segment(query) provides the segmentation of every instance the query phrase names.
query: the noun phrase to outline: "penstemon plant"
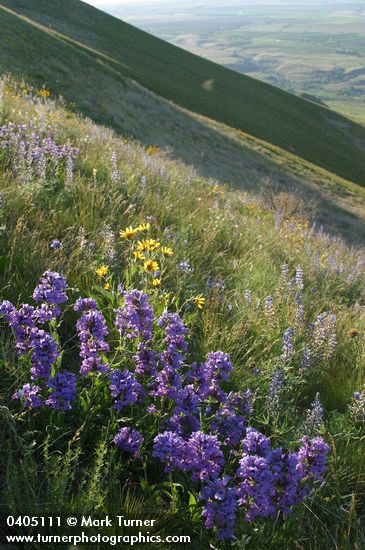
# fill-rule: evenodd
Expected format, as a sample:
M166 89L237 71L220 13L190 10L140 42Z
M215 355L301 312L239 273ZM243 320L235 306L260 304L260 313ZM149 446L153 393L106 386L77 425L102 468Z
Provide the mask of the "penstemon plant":
M17 351L26 383L12 395L33 415L40 409L77 419L92 433L99 424L108 426L109 445L116 445L130 475L140 472L146 486L151 478L157 486L168 487L176 505L178 489L190 497L194 509L198 510L207 529L213 530L218 539L232 539L238 518L251 522L263 517L289 516L293 506L300 504L314 485L323 484L329 447L321 437L303 437L296 452L272 446L271 439L253 426L253 391L237 392L231 390L230 375L233 367L229 355L221 351L209 352L205 360L194 360L190 350L190 307L194 300L198 311L204 305L204 298L200 295L179 308L177 302L157 293L163 276L162 261L174 253L151 238L132 243L136 235L149 229L149 224L143 224L137 228L129 227L120 236L131 243L125 288L118 291L106 265L95 271L102 284L89 297L78 297L70 308L67 304L71 291L63 274L46 270L32 295L36 305L22 304L18 309L8 301L1 302L0 312L13 332ZM289 328L284 335L282 363L290 361L294 353L293 329ZM72 339L62 340L62 323L72 321L74 327ZM80 361L69 359L76 344ZM140 288L133 287L135 281L139 282Z

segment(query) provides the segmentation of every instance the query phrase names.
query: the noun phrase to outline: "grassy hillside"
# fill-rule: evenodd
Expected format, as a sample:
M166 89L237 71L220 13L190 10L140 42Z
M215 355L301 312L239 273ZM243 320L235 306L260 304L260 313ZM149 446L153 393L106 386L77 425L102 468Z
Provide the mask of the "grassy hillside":
M133 288L142 291L153 308L153 343L138 339L158 354L158 373L169 344L169 359L180 345L174 370L198 392L200 382L194 378L194 361L205 366L200 375L210 377L206 353L218 350L230 355L233 367L229 381L225 375L230 363L226 355L217 366L209 395L199 402L200 417L187 398L183 408L192 406L193 420L224 449L225 471L233 478L228 486L244 492L242 459L260 462L266 481L236 510L235 531L237 547L255 550L300 548L315 550L364 548L365 487L364 448L364 256L297 218L285 220L251 202L244 193L222 189L181 164L77 116L61 104L0 84L0 301L9 299L17 309L25 302L35 307L41 300L59 304L61 314L43 308L44 323L30 307L12 311L9 302L1 303L0 422L3 439L0 449L0 504L2 516L26 514L33 516L70 515L115 516L116 512L131 518L154 519L153 535L190 535L191 543L180 548L229 550L231 542L218 539L216 528L204 527L202 491L206 477L197 483L185 470L164 473L164 464L152 454L154 436L166 429L178 397L169 394L154 401L149 384L154 383L136 360L137 340L124 338L115 325L115 308L126 314L124 299ZM111 349L98 348L103 366L108 361L113 371L126 368L146 389L148 404L143 400L115 409L107 372L79 373L86 350L80 343L82 327L74 325L84 312L73 308L78 297L91 297L97 302L98 318L110 332L96 330L86 343L107 341ZM271 440L275 468L286 468L283 459L296 460L303 435L330 446L324 485L310 472L324 473L320 448L317 462L307 458L301 482L311 492L294 503L289 516L277 508L278 495L293 496L293 486L284 475L275 481L275 496L264 491L273 487L269 457L259 456L263 449L243 448L240 440L247 437L242 421ZM68 279L67 300L61 283L56 293L47 294L47 282L32 294L44 270L57 271ZM140 430L144 437L139 453L114 440L122 426ZM228 405L228 392L246 391L249 387L253 393L252 411ZM159 320L164 310L178 314L190 333L167 331ZM228 493L224 490L211 499L208 509L223 510L223 526L227 516ZM158 262L159 273L150 272L137 243L147 238L152 240L144 252L149 260ZM7 530L1 523L0 544L6 546L5 534L25 534L28 530L18 524ZM71 386L56 393L53 385L57 373L67 374ZM38 357L37 335L50 338L54 345ZM97 528L105 536L131 534L132 530ZM259 517L247 522L252 499L257 500ZM36 373L51 360L53 365L50 378ZM182 446L192 427L182 426ZM162 550L178 547L162 543L150 546ZM257 472L252 467L247 480L255 484ZM238 432L240 445L226 442ZM185 419L183 411L173 418L177 425ZM274 512L264 508L268 498L273 500ZM29 382L33 392L26 404ZM178 381L171 381L171 388L178 389ZM67 525L55 534L66 534ZM54 535L54 527L43 532ZM50 550L58 547L48 542Z
M56 92L77 103L84 112L96 114L100 120L118 127L115 102L123 93L122 83L127 76L158 95L194 112L206 116L284 149L351 181L365 185L365 128L329 110L188 53L153 37L76 0L45 1L5 0L0 3L0 22L2 33L2 43L0 51L0 66L46 83Z

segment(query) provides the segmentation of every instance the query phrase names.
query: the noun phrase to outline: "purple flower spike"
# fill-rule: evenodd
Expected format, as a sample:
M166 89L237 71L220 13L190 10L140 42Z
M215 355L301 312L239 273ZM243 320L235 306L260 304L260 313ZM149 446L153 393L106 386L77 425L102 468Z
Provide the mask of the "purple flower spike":
M23 387L15 392L12 398L23 401L26 408L35 408L39 407L43 405L43 401L38 395L41 389L38 385L25 384Z
M192 479L195 480L207 481L212 478L215 478L220 472L224 464L223 452L221 451L219 442L217 436L206 435L199 431L193 433L190 437L187 444L187 455L189 462L189 468L192 472Z
M182 437L171 431L167 431L155 437L154 442L154 446L152 456L153 458L157 458L165 464L165 472L170 472L174 469L187 470L189 469L189 464L187 459L186 444Z
M131 339L135 339L139 337L144 341L148 341L152 339L152 335L153 311L149 303L148 295L138 290L133 290L125 293L125 302L123 307L117 310L116 325L122 336Z
M205 527L209 529L217 527L217 535L219 539L228 539L233 537L236 518L237 502L237 491L236 487L228 487L231 478L227 476L221 479L217 479L213 481L209 481L203 488L199 496L200 500L205 504L201 515L205 518Z
M33 295L33 299L38 302L45 302L51 305L55 305L63 303L68 299L66 292L67 288L67 283L65 277L56 272L51 271L47 271L41 276L40 283L35 289Z
M46 404L50 407L57 410L66 411L72 409L71 402L75 400L76 392L76 376L72 373L68 371L62 371L64 372L59 372L49 379L47 384L51 391L50 397L46 400Z
M115 403L114 408L118 410L122 409L122 408L131 404L143 401L145 394L143 388L132 373L126 369L122 373L118 368L109 375L110 385L110 390L113 398L115 398Z
M128 427L124 427L118 432L114 438L114 442L118 447L124 451L128 452L133 453L134 457L139 459L141 456L140 448L143 441L143 437L138 430Z

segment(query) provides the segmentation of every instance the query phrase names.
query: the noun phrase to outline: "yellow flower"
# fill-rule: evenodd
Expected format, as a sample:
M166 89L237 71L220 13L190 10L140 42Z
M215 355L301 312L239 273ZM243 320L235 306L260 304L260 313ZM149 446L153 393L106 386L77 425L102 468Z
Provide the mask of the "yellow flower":
M151 146L147 147L147 151L146 149L148 155L152 155L157 153L159 152L159 148L158 147L154 145L149 145Z
M103 276L107 275L108 271L109 271L109 267L105 265L101 265L95 272L99 277L103 277Z
M146 241L147 245L147 249L150 251L153 251L160 247L160 242L157 241L153 239L150 239Z
M138 241L136 247L138 251L142 252L146 250L147 248L147 241L143 240L145 241Z
M41 89L37 90L37 95L40 97L42 97L46 98L50 96L51 95L49 90L44 89Z
M134 251L133 254L135 258L135 259L140 260L145 260L145 256L142 252L138 251Z
M172 256L173 254L173 250L169 247L165 247L165 246L161 248L161 251L164 256Z
M124 230L120 231L120 237L124 239L130 240L136 235L137 231L137 229L133 229L133 228L131 225Z
M111 286L110 283L105 283L103 288L106 290L110 290Z
M194 298L194 301L198 309L202 309L205 303L205 299L201 293Z
M157 278L154 278L151 283L152 283L153 286L156 287L160 285L161 283L161 279Z
M144 262L144 267L145 271L152 272L158 271L159 270L159 266L157 262L155 261L150 260Z
M136 231L141 232L145 232L149 231L150 227L151 227L149 222L145 222L147 223L142 223L137 226Z
M149 240L138 241L136 249L142 252L146 250L151 251L153 251L160 247L160 243L157 241L153 239L149 239Z

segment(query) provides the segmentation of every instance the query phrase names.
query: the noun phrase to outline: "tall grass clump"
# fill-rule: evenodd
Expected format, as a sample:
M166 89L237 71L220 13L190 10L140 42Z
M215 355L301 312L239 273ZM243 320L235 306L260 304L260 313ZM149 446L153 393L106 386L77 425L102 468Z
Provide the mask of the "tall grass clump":
M14 514L90 514L156 518L156 530L162 537L168 532L191 534L193 548L216 548L360 548L365 544L364 521L365 464L364 329L364 256L301 219L261 208L249 197L198 177L191 168L170 160L156 148L145 148L75 115L58 102L4 80L1 102L0 153L1 325L1 386L0 420L5 437L1 449L1 510ZM105 533L124 534L123 529L105 527Z

